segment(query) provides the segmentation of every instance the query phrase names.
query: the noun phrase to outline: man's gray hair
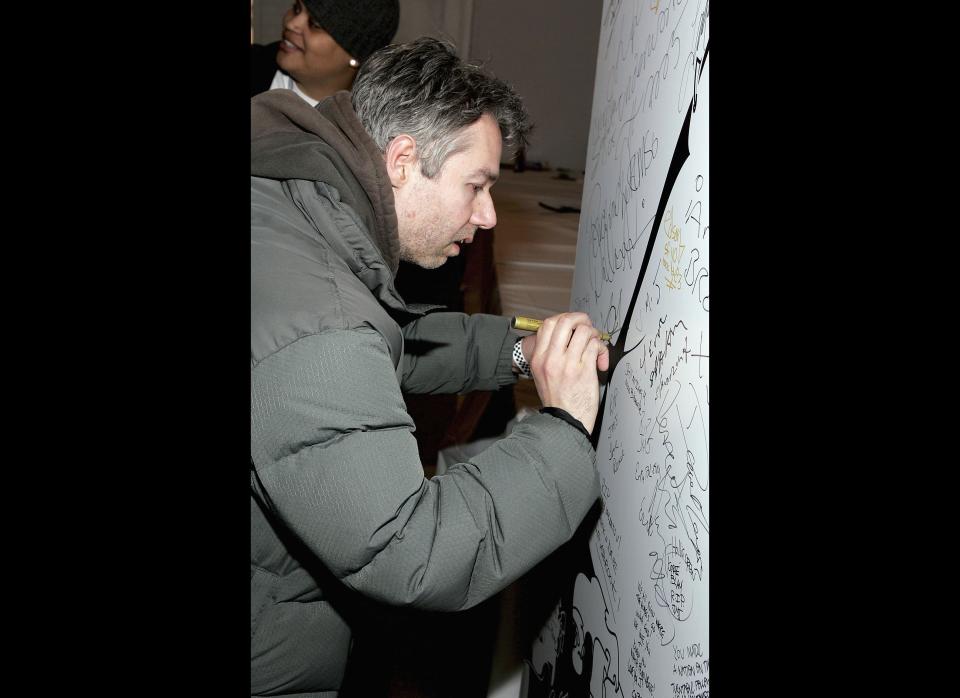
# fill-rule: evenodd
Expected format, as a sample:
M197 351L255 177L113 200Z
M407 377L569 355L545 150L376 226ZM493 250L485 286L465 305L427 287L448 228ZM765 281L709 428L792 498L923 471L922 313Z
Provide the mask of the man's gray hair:
M476 66L460 61L450 43L424 37L408 43L387 46L375 52L362 64L352 88L352 105L364 127L383 153L396 135L408 134L416 141L422 174L429 179L437 176L448 157L467 147L460 131L488 113L498 122L504 143L509 151L524 146L532 125L520 99L510 86Z

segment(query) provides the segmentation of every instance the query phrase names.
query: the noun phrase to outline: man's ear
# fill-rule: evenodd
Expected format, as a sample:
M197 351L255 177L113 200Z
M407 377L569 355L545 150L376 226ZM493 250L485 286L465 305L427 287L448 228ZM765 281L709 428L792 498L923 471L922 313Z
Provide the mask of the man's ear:
M418 158L416 142L410 135L402 134L392 139L388 145L385 154L385 162L389 178L394 188L402 187L411 177Z

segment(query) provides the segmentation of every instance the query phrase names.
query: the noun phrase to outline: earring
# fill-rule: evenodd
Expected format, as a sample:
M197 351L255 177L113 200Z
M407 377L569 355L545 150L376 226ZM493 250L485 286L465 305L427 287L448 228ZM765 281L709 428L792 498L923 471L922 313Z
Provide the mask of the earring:
M350 58L349 63L350 67L355 68L357 68L359 64L358 61L354 58Z

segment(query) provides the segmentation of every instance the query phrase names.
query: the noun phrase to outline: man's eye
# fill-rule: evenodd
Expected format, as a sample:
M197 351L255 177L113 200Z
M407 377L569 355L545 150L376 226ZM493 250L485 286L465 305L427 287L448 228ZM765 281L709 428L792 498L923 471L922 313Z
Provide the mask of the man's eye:
M472 188L475 194L476 194L480 193L483 189L483 185L471 185Z

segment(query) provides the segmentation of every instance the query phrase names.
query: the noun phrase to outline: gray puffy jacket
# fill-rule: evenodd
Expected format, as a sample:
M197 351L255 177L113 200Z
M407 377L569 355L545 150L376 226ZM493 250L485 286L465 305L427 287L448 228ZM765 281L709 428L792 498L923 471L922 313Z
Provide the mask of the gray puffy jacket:
M532 415L479 456L426 480L400 390L437 393L495 389L516 379L511 370L512 335L506 317L438 312L427 314L404 303L392 283L398 264L398 243L392 193L381 155L353 112L347 91L326 99L314 110L290 91L274 90L252 98L251 230L251 694L257 695L335 696L343 678L350 642L349 610L338 600L356 594L390 604L451 611L470 607L496 593L567 541L599 494L593 449L582 433L549 414Z

